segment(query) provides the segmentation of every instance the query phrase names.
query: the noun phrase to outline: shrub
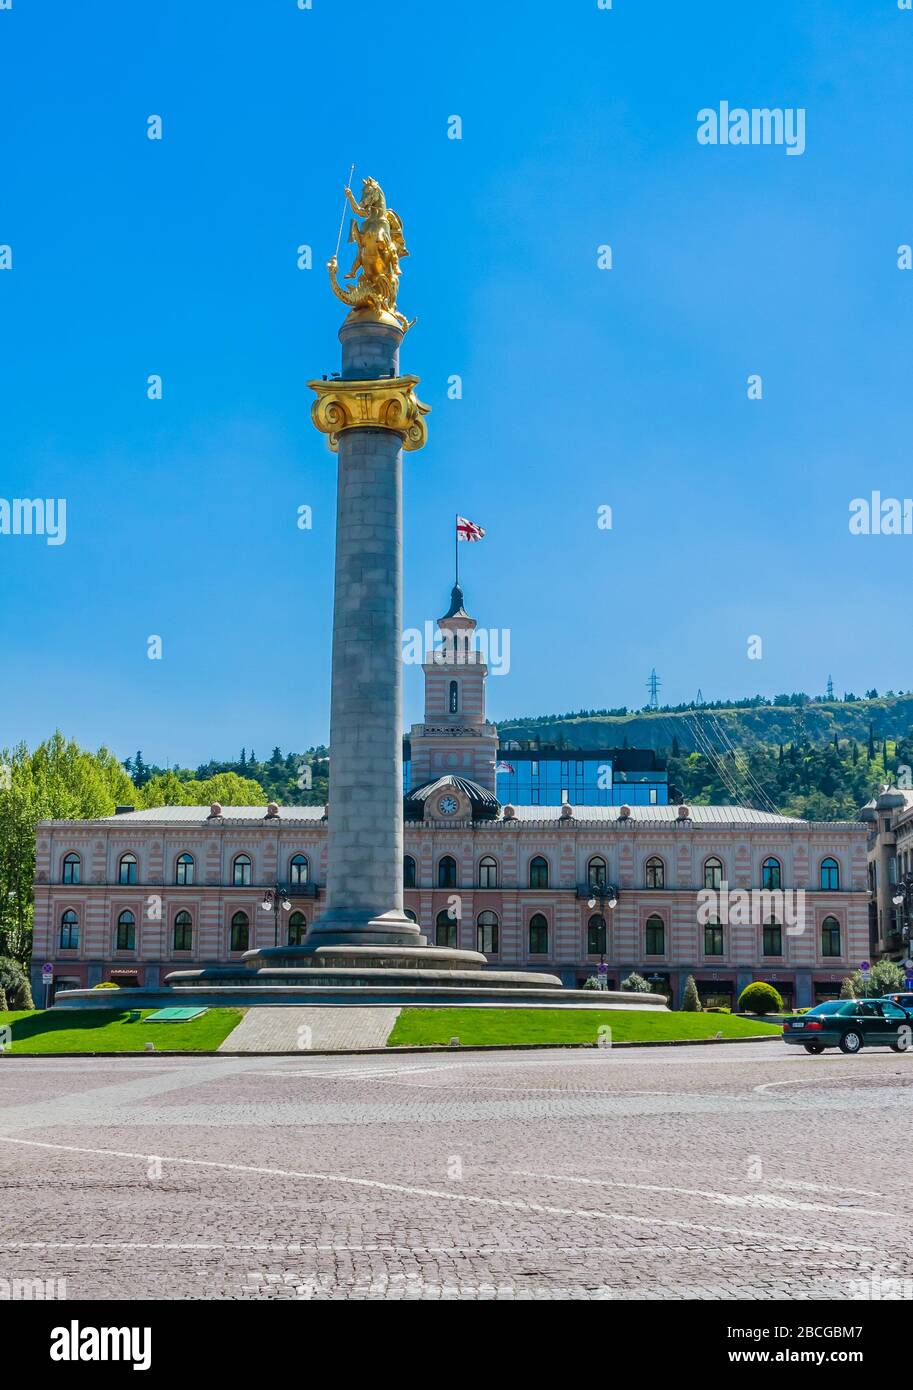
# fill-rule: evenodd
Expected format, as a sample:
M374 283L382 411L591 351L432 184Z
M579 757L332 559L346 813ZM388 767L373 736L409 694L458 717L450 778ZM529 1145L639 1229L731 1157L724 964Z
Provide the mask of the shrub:
M755 982L746 986L739 998L739 1007L741 1011L760 1015L773 1012L783 1012L783 1002L782 997L772 984L765 982Z
M100 982L93 986L94 989L116 989L120 987L116 982L109 980Z
M702 1011L707 1012L723 1014L731 1014L731 1008L728 1006L705 1006Z
M32 999L28 976L18 961L8 957L0 957L0 987L10 1009L17 1010L32 1009L34 1005Z
M702 1006L698 990L693 976L689 975L686 980L682 1002L682 1011L693 1012L702 1012Z
M621 989L625 991L641 993L652 993L652 987L646 979L637 973L632 971L626 978L621 981Z
M842 982L839 997L843 1000L854 1000L856 997L854 984L852 977L845 977Z
M582 988L585 990L603 990L603 985L602 980L596 976L589 976L584 982Z
M868 980L864 980L861 971L856 971L850 978L856 998L879 997L887 993L905 988L905 972L901 966L889 960L881 960L873 965Z

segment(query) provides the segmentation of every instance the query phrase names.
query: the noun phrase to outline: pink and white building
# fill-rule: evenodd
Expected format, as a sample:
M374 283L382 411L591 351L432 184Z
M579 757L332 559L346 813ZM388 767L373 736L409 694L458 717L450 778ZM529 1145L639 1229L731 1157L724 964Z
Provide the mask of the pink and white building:
M610 988L634 970L679 1001L686 977L693 974L705 1002L734 1004L743 985L760 978L774 982L789 1004L802 1006L830 996L869 953L866 826L861 822L808 822L742 807L661 805L504 805L496 797L497 728L486 720L486 665L472 645L475 621L464 611L461 594L439 626L453 635L442 658L425 663L425 720L411 729L411 786L405 798L405 904L432 943L485 951L493 968L544 970L574 987L601 970ZM174 969L238 962L247 949L301 941L319 910L326 873L326 807L210 807L126 809L97 821L42 821L37 830L33 983L39 1002L42 965L52 963L55 989L90 985L106 980L154 987ZM264 895L278 886L291 906L264 909Z

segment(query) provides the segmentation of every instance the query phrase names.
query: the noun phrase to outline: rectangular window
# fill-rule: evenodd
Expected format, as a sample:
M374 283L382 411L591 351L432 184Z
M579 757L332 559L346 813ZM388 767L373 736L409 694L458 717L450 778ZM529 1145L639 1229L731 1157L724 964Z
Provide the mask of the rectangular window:
M706 956L720 956L724 955L723 936L723 926L717 923L709 923L705 925L704 938L704 952Z
M763 955L768 956L782 956L782 928L776 924L768 924L763 927Z

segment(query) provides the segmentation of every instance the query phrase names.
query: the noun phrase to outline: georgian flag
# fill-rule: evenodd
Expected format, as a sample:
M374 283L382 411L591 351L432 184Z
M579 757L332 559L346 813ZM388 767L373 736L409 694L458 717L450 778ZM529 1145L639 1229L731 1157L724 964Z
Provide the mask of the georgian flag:
M466 518L458 516L456 522L457 537L459 541L464 541L473 542L481 540L485 535L485 530Z

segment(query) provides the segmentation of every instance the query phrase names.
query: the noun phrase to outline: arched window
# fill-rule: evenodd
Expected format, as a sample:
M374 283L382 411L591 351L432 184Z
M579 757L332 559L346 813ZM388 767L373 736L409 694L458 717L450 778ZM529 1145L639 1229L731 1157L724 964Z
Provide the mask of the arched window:
M722 956L724 952L724 944L723 927L718 916L711 916L706 922L704 928L704 955L709 956Z
M775 857L769 857L762 863L762 880L761 887L765 890L779 890L781 886L781 864Z
M596 855L589 860L587 868L587 882L589 887L604 886L607 880L607 869L606 860Z
M828 916L823 921L821 931L821 953L823 957L838 957L842 954L841 949L841 939L840 924L834 916Z
M645 871L645 888L664 889L665 883L665 866L661 858L654 856L646 860Z
M291 858L289 868L289 882L291 887L302 886L308 884L309 868L309 861L304 854L298 853Z
M662 918L657 914L653 914L647 920L645 926L645 954L649 956L661 956L665 954L665 925Z
M251 859L246 855L242 854L235 857L233 864L233 886L249 886L251 883Z
M61 916L59 945L61 949L78 949L79 943L79 922L77 913L71 909L67 909Z
M717 890L721 889L723 876L723 865L720 859L715 857L709 857L704 864L704 888Z
M457 680L451 680L449 684L449 712L453 714L458 713L459 703L459 686Z
M179 886L185 886L192 885L194 880L194 861L193 856L185 852L177 857L175 869L175 883Z
M120 885L132 885L137 883L137 861L134 855L129 853L122 856L119 863L118 881Z
M449 911L445 909L438 913L436 920L436 928L435 939L437 947L457 947L458 941L458 925L457 918L451 915Z
M587 955L604 955L607 949L607 934L605 917L597 914L590 917L587 926Z
M410 909L404 909L404 914L406 918L415 923L419 922L415 913L415 912Z
M764 956L782 956L782 928L775 918L770 918L763 928L762 952Z
M479 888L494 889L498 887L498 866L496 860L491 857L485 857L480 860L478 878Z
M74 852L70 852L64 857L62 865L62 880L64 884L80 884L80 879L81 865L80 856Z
M496 913L486 910L479 914L477 921L477 950L487 955L496 955L499 951L499 920Z
M288 946L299 946L303 943L307 930L307 921L304 914L300 911L293 911L289 917L288 930Z
M438 869L438 888L454 888L457 884L456 862L454 858L450 856L443 856L439 862Z
M233 953L249 950L249 918L245 912L239 911L232 916L230 928L230 949Z
M529 870L529 888L534 889L547 889L549 885L549 868L546 859L541 856L536 856L530 861Z
M192 947L192 918L189 912L182 910L175 915L173 926L173 950L178 951L190 951Z
M415 859L411 856L406 855L403 860L403 884L405 888L414 888L416 885L416 866Z
M822 860L820 868L820 889L828 891L839 891L839 866L835 859L829 857Z
M548 923L546 917L540 913L536 913L530 919L528 932L529 940L529 954L548 954Z
M116 938L116 949L120 951L132 951L136 949L135 930L135 918L132 911L124 910L117 919Z

